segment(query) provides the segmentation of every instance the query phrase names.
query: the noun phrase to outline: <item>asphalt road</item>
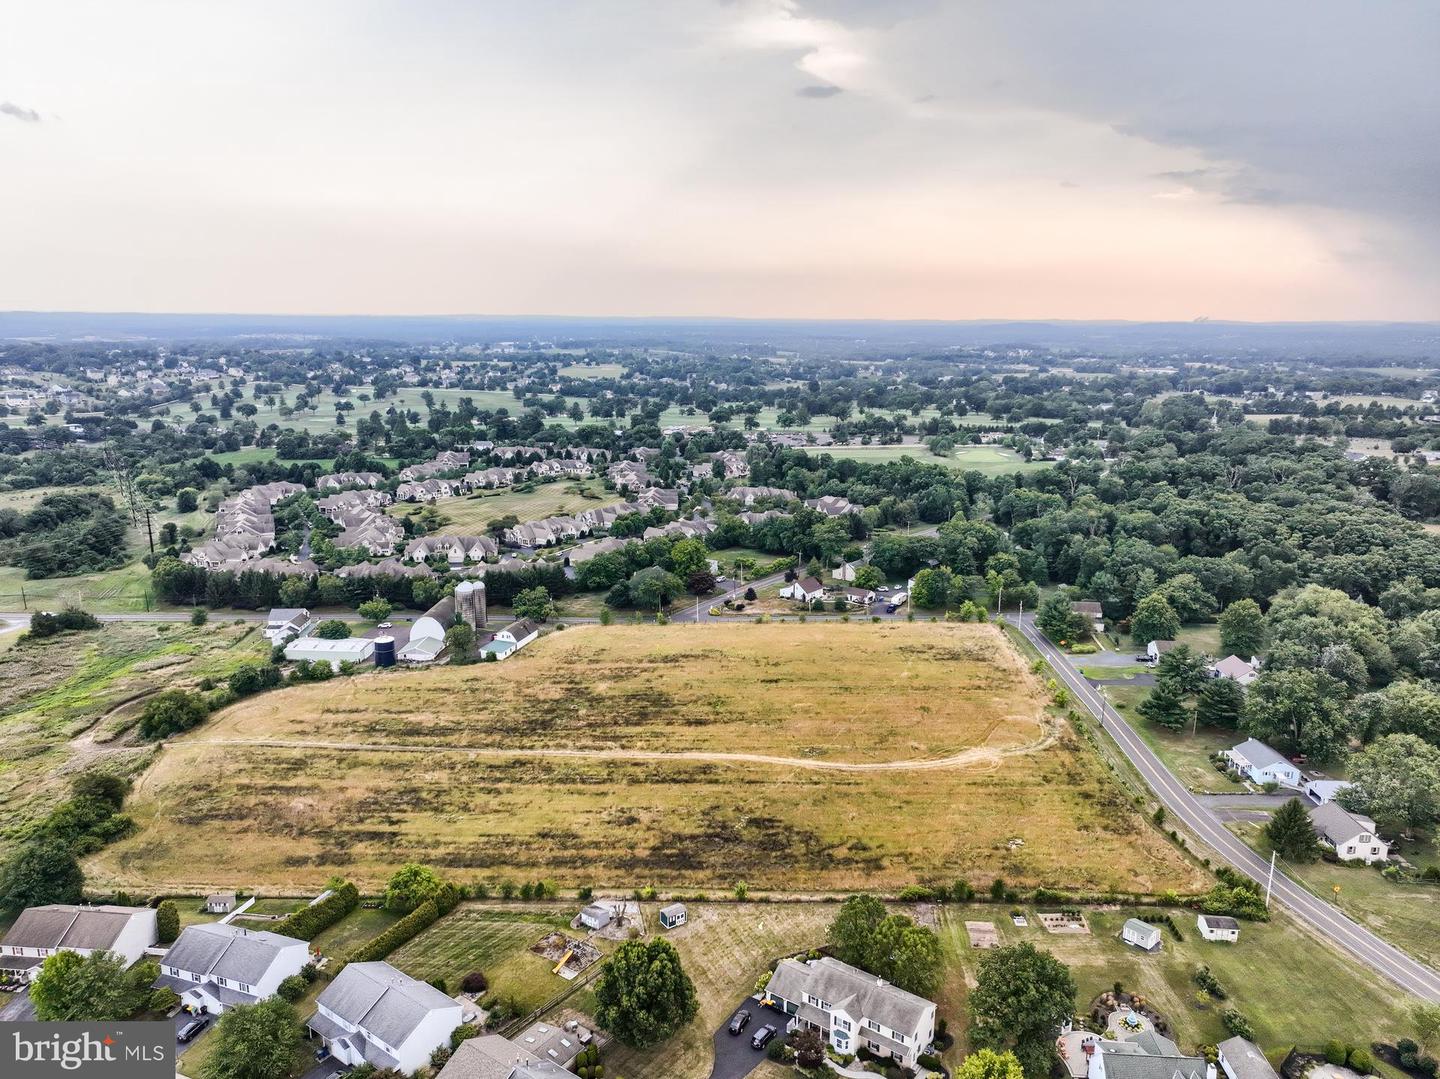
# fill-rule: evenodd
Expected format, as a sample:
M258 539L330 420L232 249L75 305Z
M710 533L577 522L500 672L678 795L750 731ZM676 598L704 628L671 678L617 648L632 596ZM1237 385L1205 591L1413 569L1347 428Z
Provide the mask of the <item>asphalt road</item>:
M1116 710L1071 665L1068 658L1039 633L1028 618L1019 624L1022 632L1048 662L1061 682L1099 721L1171 814L1226 862L1264 886L1269 874L1270 864L1225 828L1214 812L1189 792L1172 774ZM1309 927L1403 989L1431 1002L1440 1002L1440 974L1413 959L1300 886L1277 868L1274 874L1272 898ZM1014 616L1006 616L1012 624L1018 624Z

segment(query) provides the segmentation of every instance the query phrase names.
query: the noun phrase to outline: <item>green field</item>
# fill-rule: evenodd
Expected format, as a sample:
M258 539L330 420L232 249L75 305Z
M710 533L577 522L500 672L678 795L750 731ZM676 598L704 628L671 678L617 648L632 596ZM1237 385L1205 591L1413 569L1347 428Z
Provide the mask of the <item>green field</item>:
M512 514L524 522L552 516L574 514L586 509L599 508L620 501L619 495L605 489L599 478L581 482L562 480L537 486L532 492L504 489L439 500L433 504L446 522L443 529L467 534L484 532L491 521ZM419 503L397 503L387 511L393 516L401 518L418 514L424 506Z
M624 366L618 363L595 363L591 364L572 364L557 368L557 376L579 379L613 379L622 377L624 373Z
M817 448L816 452L828 454L839 459L848 459L869 463L893 462L907 456L922 464L939 464L956 471L975 471L988 475L1035 471L1053 466L1050 462L1026 462L1014 450L998 446L963 446L947 457L937 457L921 444L904 445L874 445L830 446Z
M312 949L321 955L343 957L389 928L401 916L382 908L357 908L341 921L317 934L311 941Z
M553 964L528 949L551 932L561 931L575 935L568 929L573 908L499 909L465 905L433 925L389 956L390 963L413 977L425 980L444 978L448 989L457 991L464 974L477 970L486 974L492 994L514 998L526 1013L544 1003L569 983L551 972Z

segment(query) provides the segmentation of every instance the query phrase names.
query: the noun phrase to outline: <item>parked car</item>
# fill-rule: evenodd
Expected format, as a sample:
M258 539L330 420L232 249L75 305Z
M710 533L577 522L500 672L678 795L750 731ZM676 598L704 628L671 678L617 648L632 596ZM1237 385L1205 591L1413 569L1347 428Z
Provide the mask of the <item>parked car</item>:
M766 1025L757 1031L752 1040L752 1048L758 1050L764 1049L769 1042L774 1038L777 1033L776 1028L770 1025Z
M210 1021L208 1016L201 1016L192 1020L180 1029L177 1036L178 1041L182 1043L188 1043L208 1026Z
M751 1016L748 1010L742 1009L734 1015L729 1026L729 1033L732 1035L739 1035L750 1022Z
M330 1051L327 1045L321 1045L315 1052L314 1057L317 1062L322 1062L330 1057Z
M377 628L382 629L388 629L393 628L393 623L389 621L383 621L377 624Z

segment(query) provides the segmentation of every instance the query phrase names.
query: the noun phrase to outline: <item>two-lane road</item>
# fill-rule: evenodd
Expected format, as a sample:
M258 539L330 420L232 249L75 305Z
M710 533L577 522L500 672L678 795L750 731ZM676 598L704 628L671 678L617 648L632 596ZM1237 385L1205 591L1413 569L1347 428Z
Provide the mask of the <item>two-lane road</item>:
M1066 657L1035 629L1031 620L1008 616L1051 666L1060 682L1091 712L1152 789L1169 814L1181 821L1220 857L1264 887L1269 877L1270 865L1223 826L1216 814L1183 786L1108 701L1075 670ZM1296 918L1402 988L1426 1000L1440 1003L1440 975L1389 944L1298 884L1276 868L1273 881L1273 899L1290 911Z

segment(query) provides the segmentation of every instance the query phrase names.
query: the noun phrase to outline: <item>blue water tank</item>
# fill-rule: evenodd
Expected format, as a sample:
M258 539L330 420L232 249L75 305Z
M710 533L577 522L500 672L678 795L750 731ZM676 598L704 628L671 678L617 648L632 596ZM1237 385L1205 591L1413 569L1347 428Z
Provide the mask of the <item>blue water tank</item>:
M394 667L396 663L396 652L395 639L391 636L383 636L375 639L374 659L377 667L382 668Z

